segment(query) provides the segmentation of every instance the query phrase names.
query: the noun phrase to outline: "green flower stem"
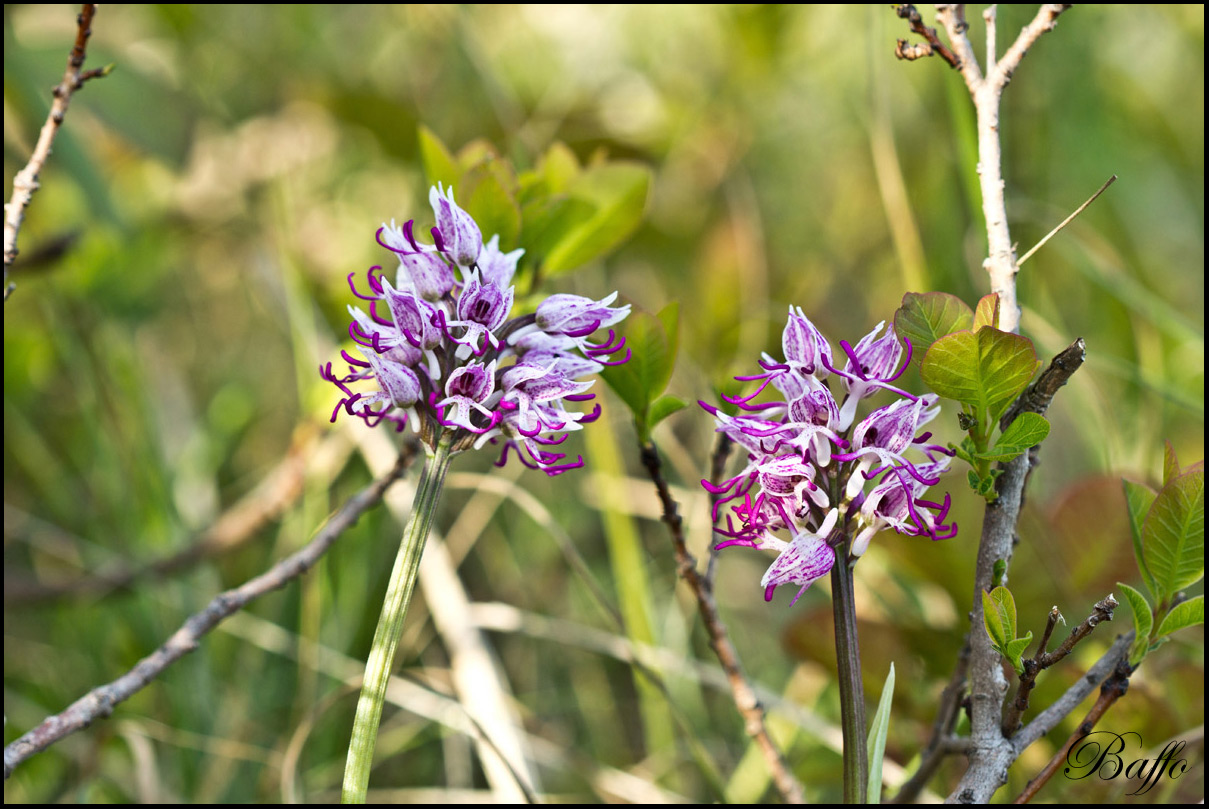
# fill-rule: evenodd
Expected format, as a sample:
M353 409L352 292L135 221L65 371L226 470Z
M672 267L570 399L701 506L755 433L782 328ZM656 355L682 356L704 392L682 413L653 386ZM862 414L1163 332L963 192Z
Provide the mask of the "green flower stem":
M422 554L432 523L452 453L446 436L442 436L435 451L430 451L417 488L410 517L404 531L368 659L353 726L342 790L342 803L365 803L376 738L394 657L415 583Z
M836 550L837 560L831 572L832 594L842 721L844 784L844 799L847 804L866 803L868 770L865 705L856 622L853 583L853 569L848 560L849 540L845 540Z

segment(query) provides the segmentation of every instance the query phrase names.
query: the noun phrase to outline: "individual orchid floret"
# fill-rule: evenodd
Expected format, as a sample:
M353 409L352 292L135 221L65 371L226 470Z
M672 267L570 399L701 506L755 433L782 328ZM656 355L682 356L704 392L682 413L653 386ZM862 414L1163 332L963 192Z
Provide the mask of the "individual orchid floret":
M891 405L876 410L859 423L853 432L852 451L835 457L841 460L858 462L848 484L848 496L852 498L862 485L858 475L863 477L877 460L887 467L907 463L903 453L914 444L917 429L929 422L939 413L939 407L933 407L938 398L934 393L912 400L900 399Z
M487 407L494 392L496 363L494 359L488 366L473 362L452 372L445 384L445 398L432 404L436 408L449 408L441 421L446 426L455 426L477 433L483 433L495 426L500 418ZM476 412L486 420L485 424L475 426L471 419L471 412Z
M827 540L838 519L838 511L832 509L817 530L804 530L798 533L788 543L769 536L764 547L779 551L779 555L763 576L761 584L765 591L765 601L771 601L776 587L785 584L802 585L789 606L794 605L814 581L828 574L836 562L836 553Z
M803 376L810 376L822 380L828 376L828 366L832 364L832 355L830 347L821 333L805 315L800 308L790 306L788 322L782 336L782 346L786 363L792 371Z
M921 499L928 488L938 482L941 474L949 467L950 457L943 456L934 463L918 465L912 469L896 468L887 472L882 481L868 493L860 507L858 523L862 528L853 541L852 552L856 557L864 554L873 535L889 526L900 534L927 536L934 540L950 538L956 533L956 524L944 525L950 506L950 495L946 493L942 504Z
M453 289L455 282L453 270L439 254L428 252L399 254L401 279L405 276L420 297L429 302L437 302Z
M573 294L554 294L538 306L536 314L536 324L542 330L550 334L561 334L573 337L585 337L600 329L614 325L628 316L631 308L629 304L618 307L609 307L617 296L616 292L599 301Z
M422 390L419 378L413 370L405 365L391 360L385 356L381 356L371 349L359 352L365 357L382 388L384 396L394 407L405 409L415 404L422 397ZM370 402L368 398L362 402Z
M841 341L849 362L837 370L828 343L800 309L791 308L782 337L783 361L764 354L759 362L763 372L735 379L757 384L753 392L725 399L745 413L731 416L702 401L701 405L714 416L718 431L748 453L740 474L719 483L701 482L713 497L715 530L723 539L716 548L737 545L777 551L779 555L762 580L768 600L779 584L793 583L802 586L794 602L810 584L833 568L837 552L854 559L864 552L874 534L888 527L902 534L947 538L955 535L956 525L945 525L949 503L923 499L947 467L952 451L928 442L931 434L918 431L938 414L935 395L914 396L890 386L903 351L892 328L879 337L884 323L853 347ZM854 425L858 402L880 390L898 396ZM919 452L926 460L912 460L909 454ZM844 399L836 401L837 386Z
M889 384L900 376L910 362L910 354L900 368L899 361L902 356L902 349L892 323L887 329L885 334L879 338L878 334L885 325L883 320L853 348L845 341L840 343L848 357L843 371L836 371L848 396L841 414L841 422L845 428L852 423L858 401L873 395L880 389L886 389L912 399L909 394Z
M459 359L465 359L472 351L480 356L488 344L492 348L500 348L500 343L494 333L506 320L513 303L514 289L510 286L503 290L492 283L481 283L476 277L472 277L463 290L457 304L458 319L447 324L451 328L462 328L467 331L461 339L453 338L462 345L458 349Z
M834 427L840 422L840 411L829 389L821 383L815 382L813 386L789 403L787 415L787 425L792 436L789 440L790 445L798 448L804 453L809 453L820 468L829 466L833 445L844 445Z
M548 368L522 361L503 372L503 394L501 407L507 411L505 422L521 435L532 438L544 432L572 429L581 429L577 421L582 414L569 414L554 405L567 397L581 395L594 384L590 381L579 382L554 370L554 362Z
M455 203L452 187L445 189L439 184L430 191L430 200L436 220L436 225L432 232L438 251L445 254L461 268L468 269L476 265L483 247L483 241L480 229L472 217Z
M396 290L388 280L383 279L384 296L395 326L407 341L416 348L425 349L433 349L439 346L442 340L442 333L434 323L437 311L436 307L422 298L413 290Z

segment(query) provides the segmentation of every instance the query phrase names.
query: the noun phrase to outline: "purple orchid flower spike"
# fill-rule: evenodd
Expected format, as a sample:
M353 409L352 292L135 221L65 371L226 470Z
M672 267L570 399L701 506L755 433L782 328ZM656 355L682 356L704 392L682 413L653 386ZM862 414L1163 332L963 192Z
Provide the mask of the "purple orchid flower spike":
M438 185L429 193L438 225L433 230L434 245L420 244L412 233L413 223L382 225L375 238L398 258L399 266L394 285L383 276L380 266L371 268L360 283L348 278L354 294L368 305L368 312L350 306L349 336L361 351L362 359L342 351L349 370L342 376L327 363L319 369L322 377L336 386L342 395L331 420L342 410L373 426L386 421L401 430L409 424L435 450L439 438L447 439L454 454L490 443L501 445L500 464L514 448L522 463L555 476L584 463L555 448L601 414L586 378L630 358L623 339L611 331L599 343L588 340L594 330L612 327L629 314L630 305L612 306L616 292L600 301L573 295L555 295L538 305L538 312L510 317L515 301L514 279L523 250L502 251L498 233L485 243L473 218L455 203L452 190ZM377 386L368 392L355 390L362 381Z
M879 337L883 323L853 347L842 341L848 363L837 370L828 343L801 310L792 307L782 336L783 362L766 354L760 359L761 373L736 378L756 385L754 392L726 399L745 413L733 417L704 402L700 404L715 417L717 428L748 454L741 472L718 485L702 482L715 498L714 523L729 509L717 531L724 538L716 547L739 545L779 552L761 583L769 600L779 584L800 584L795 603L814 580L830 572L841 549L853 559L865 551L873 535L887 527L901 534L948 538L956 534L956 525L946 525L949 497L940 502L923 499L947 466L952 451L928 442L930 434L918 431L938 414L937 397L909 395L888 384L901 373L902 349L892 327ZM880 391L899 397L854 425L858 402ZM829 375L839 377L843 401L836 400ZM782 394L783 400L768 397L772 389ZM911 460L912 452L923 453L925 460Z
M430 201L435 215L436 223L433 233L437 249L446 255L461 268L468 269L476 265L483 247L482 234L477 224L469 214L456 205L452 188L445 189L439 183L430 193Z
M381 266L370 267L361 283L349 276L350 289L369 310L352 309L347 331L363 358L341 350L349 370L342 374L329 362L320 366L320 376L338 389L341 397L332 415L333 423L341 411L363 420L370 428L386 422L401 432L409 424L429 449L406 527L366 670L349 751L344 797L363 803L384 694L372 684L386 681L416 572L451 458L490 443L502 446L497 464L502 466L513 449L522 464L554 476L583 466L583 459L561 449L568 436L601 416L588 389L593 382L581 379L629 359L617 357L625 342L611 330L600 343L587 340L596 329L615 325L629 314L629 305L610 307L617 293L599 301L563 294L509 319L516 297L513 281L523 250L502 251L498 234L485 244L478 223L455 203L453 190L438 186L429 193L437 224L431 231L434 245L419 244L413 233L413 220L400 227L383 225L375 234L379 244L397 257L399 268L393 286L382 274ZM543 317L550 328L538 327Z

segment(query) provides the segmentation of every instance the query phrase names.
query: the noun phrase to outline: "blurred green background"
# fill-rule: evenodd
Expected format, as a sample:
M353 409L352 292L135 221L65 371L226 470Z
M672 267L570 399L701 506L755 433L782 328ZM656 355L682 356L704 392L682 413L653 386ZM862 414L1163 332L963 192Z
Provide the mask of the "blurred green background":
M836 346L889 319L905 291L948 290L972 303L986 291L971 106L960 77L938 60L897 63L892 50L907 29L886 6L101 6L87 66L117 62L117 71L76 94L21 234L15 293L4 309L5 741L142 658L221 589L239 584L305 542L328 513L371 478L353 443L361 422L326 423L337 396L315 371L343 338L348 274L386 259L372 236L381 221L429 218L416 134L423 123L453 148L483 138L522 168L557 140L585 160L598 153L648 164L654 178L643 227L611 257L547 284L546 292L619 293L647 311L682 302L681 352L670 391L693 401L779 346L787 305L800 305ZM1076 6L1028 55L1004 97L1002 126L1008 211L1022 253L1115 173L1120 181L1020 272L1023 328L1045 359L1082 335L1089 361L1050 410L1054 426L1033 481L1011 578L1024 628L1038 634L1053 603L1075 624L1121 580L1137 585L1119 477L1156 482L1166 439L1185 464L1204 458L1204 6ZM623 406L606 394L606 429L586 431L586 469L554 479L472 455L459 458L439 518L470 600L497 605L480 611L535 754L548 800L716 800L776 800L727 693L699 679L715 663L676 570ZM239 615L109 718L23 763L5 786L6 802L334 801L356 694L323 664L328 652L364 659L400 528L381 508L361 520L311 574ZM892 660L899 678L887 756L906 768L923 744L964 630L981 510L954 474L958 538L936 545L886 533L856 569L866 684L873 700ZM718 599L749 673L771 692L772 723L812 801L839 799L838 712L828 594L821 584L789 610L787 592L765 605L758 584L768 556L734 548L719 557ZM1151 656L1103 727L1140 733L1149 750L1173 736L1188 741L1189 774L1129 801L1177 802L1203 796L1203 633L1195 631ZM74 36L77 6L4 6L4 193L31 150ZM371 800L491 799L468 737L406 711L387 711ZM698 556L706 555L708 511L697 481L707 473L713 421L694 406L657 429ZM661 694L610 653L624 646L555 538L563 530L627 621L631 638L657 645L668 692ZM401 672L438 693L451 693L453 663L446 640L417 598L401 646ZM1124 612L1038 687L1035 705L1054 699L1129 624ZM139 577L127 587L86 586L90 577L171 556L208 540L182 569ZM1133 786L1055 779L1042 800L1117 801ZM1014 796L1083 715L1080 710L1014 767L1002 798ZM230 530L231 508L274 473L285 481L244 531ZM999 7L1001 49L1035 7ZM533 497L482 490L484 472L518 482ZM945 795L962 768L948 762L932 784ZM970 13L976 50L982 55L980 15Z

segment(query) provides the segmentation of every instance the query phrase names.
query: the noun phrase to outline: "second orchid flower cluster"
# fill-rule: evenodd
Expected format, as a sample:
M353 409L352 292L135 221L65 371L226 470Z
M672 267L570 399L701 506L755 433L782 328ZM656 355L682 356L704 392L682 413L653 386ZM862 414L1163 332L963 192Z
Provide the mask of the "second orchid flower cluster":
M502 441L501 466L511 447L525 464L554 475L582 465L582 457L571 460L557 448L569 434L600 416L599 404L588 413L565 405L590 401L592 381L580 380L629 358L612 359L626 346L611 328L630 314L630 305L612 306L616 293L598 301L568 293L549 296L532 313L509 319L515 296L513 280L522 250L501 252L498 235L485 243L476 221L454 202L453 191L437 186L429 194L437 225L430 230L434 244L420 243L413 234L413 220L400 227L382 225L377 241L397 255L399 263L393 284L378 266L366 271L367 292L357 290L352 273L348 279L355 295L368 303L368 312L350 306L349 333L362 357L341 353L349 367L347 375L337 375L329 362L320 372L344 394L331 419L342 409L373 426L387 420L401 430L408 423L432 448L443 434L454 452ZM361 381L377 383L367 392L352 389ZM608 327L607 337L594 343L592 334Z
M918 431L938 414L935 395L915 396L892 385L911 358L898 367L903 350L892 325L879 337L883 323L853 346L843 340L843 365L836 364L829 343L800 310L791 308L782 339L783 363L765 354L760 362L762 373L736 378L743 382L760 381L758 389L748 396L725 399L742 411L733 417L702 401L701 405L715 416L718 430L747 451L747 463L740 473L718 485L701 482L717 499L714 516L717 525L721 507L731 506L723 527L715 529L727 538L717 546L741 545L779 553L761 581L767 601L780 584L801 585L794 603L814 581L830 572L846 537L852 537L850 553L858 557L866 551L873 535L887 527L904 534L943 539L956 535L956 524L945 524L951 500L946 492L942 503L924 497L948 466L953 452L929 441L931 433ZM895 394L896 400L856 421L858 403L882 390ZM782 398L755 403L771 386ZM910 459L908 451L923 457Z

